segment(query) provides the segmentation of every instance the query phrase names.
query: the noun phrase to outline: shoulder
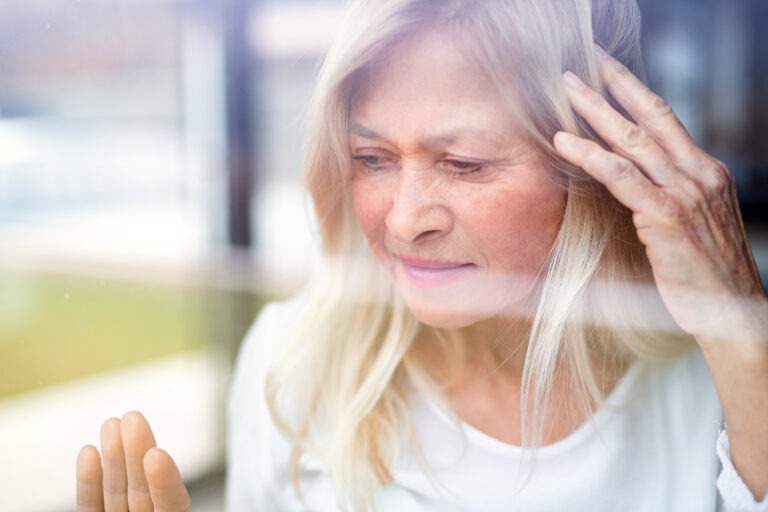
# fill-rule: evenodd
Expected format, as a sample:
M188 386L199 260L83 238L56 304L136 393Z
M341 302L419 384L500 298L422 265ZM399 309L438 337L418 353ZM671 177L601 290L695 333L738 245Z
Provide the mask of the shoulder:
M643 408L645 414L655 418L654 422L667 437L676 441L670 444L669 450L694 444L710 455L722 423L722 410L717 392L710 372L705 359L699 348L695 347L680 357L668 362L647 365L647 382L650 400Z
M237 410L236 403L243 400L250 400L256 392L263 388L263 382L272 357L288 336L290 329L301 309L303 300L300 296L282 301L269 303L262 308L256 319L248 330L241 344L235 361L233 374L230 390L230 409Z
M240 347L236 363L236 372L253 361L274 351L287 334L302 309L304 301L303 296L297 296L289 299L269 303L264 306L247 332Z
M668 390L669 398L681 401L689 400L693 396L701 398L716 398L716 392L711 374L703 354L698 347L693 347L690 351L672 361L655 365L655 379L659 385Z
M237 419L246 411L254 411L253 404L261 402L263 398L264 383L267 372L276 353L286 340L304 301L301 295L284 301L271 302L264 306L247 332L241 344L235 361L229 396L229 411L230 421Z
M722 410L710 372L703 355L696 346L684 354L672 360L662 362L639 360L633 365L607 401L620 412L626 427L634 432L638 429L651 434L655 448L663 446L672 451L687 449L705 450L711 452L722 421Z
M264 391L267 372L271 363L272 356L289 334L290 329L302 306L302 299L298 297L284 301L269 303L261 311L244 338L237 357L229 393L227 421L228 468L227 489L227 510L245 511L254 509L263 510L294 510L287 483L287 462L290 456L291 444L280 433L272 421L265 400Z

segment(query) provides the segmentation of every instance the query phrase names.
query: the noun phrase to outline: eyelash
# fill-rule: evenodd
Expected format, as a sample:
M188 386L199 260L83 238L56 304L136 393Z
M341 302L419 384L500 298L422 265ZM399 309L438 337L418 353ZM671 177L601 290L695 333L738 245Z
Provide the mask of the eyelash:
M379 156L375 155L360 155L356 156L352 156L352 160L359 161L365 170L370 173L375 173L383 171L385 169L377 169L374 167L381 167L385 165L387 160L391 160L384 157Z
M452 176L459 177L478 173L484 169L484 165L474 162L451 159L449 160L442 160L437 163L440 164L447 164L454 168L450 172Z
M438 160L435 164L443 167L448 166L452 169L444 169L455 177L462 177L478 173L484 170L484 165L475 162L452 159ZM378 169L374 167L386 165L386 161L391 159L374 155L359 155L352 156L352 160L360 162L365 171L372 174L385 171L385 169Z

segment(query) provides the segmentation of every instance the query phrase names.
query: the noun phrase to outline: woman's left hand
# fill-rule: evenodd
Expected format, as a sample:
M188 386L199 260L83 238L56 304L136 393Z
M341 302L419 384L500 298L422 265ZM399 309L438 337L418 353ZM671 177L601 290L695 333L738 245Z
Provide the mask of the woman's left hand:
M749 247L740 214L732 175L724 164L706 153L696 145L669 106L653 93L624 66L598 48L597 52L601 77L606 87L632 118L634 123L621 115L599 94L587 86L571 73L565 73L566 93L572 106L611 147L608 151L596 143L561 131L554 138L555 147L563 158L584 170L606 186L617 199L631 210L639 239L645 246L659 292L675 320L703 346L734 336L734 329L767 303L756 266Z
M645 246L657 287L669 311L681 327L696 338L703 351L714 380L727 426L732 461L740 476L758 501L768 494L768 475L764 469L768 456L768 318L768 304L747 240L737 201L734 181L727 167L697 146L667 104L649 90L621 64L598 49L599 68L603 83L634 121L626 120L599 94L567 72L565 78L567 96L575 111L583 117L611 148L607 150L596 143L561 131L555 135L554 144L561 156L603 183L617 199L631 210L638 237Z

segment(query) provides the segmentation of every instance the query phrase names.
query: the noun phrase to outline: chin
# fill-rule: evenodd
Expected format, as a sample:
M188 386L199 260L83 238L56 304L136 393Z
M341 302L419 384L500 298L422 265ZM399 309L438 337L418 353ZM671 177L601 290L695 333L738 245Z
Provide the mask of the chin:
M406 303L412 314L422 323L432 327L444 329L458 329L470 326L494 316L488 312L474 311L465 304L426 304L422 302L409 301L406 297Z
M446 329L460 329L493 319L509 319L532 318L536 309L531 306L530 290L513 295L500 289L493 288L467 289L452 289L448 287L443 289L415 290L411 288L399 289L402 298L413 315L422 323L432 327Z

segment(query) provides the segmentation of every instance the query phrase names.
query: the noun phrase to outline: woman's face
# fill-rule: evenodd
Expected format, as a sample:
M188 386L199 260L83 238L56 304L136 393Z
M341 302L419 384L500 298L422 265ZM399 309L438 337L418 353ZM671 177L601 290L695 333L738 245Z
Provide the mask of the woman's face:
M385 62L379 64L354 99L349 122L349 139L353 170L351 184L356 216L375 254L391 272L396 286L417 318L428 325L447 328L464 327L502 315L514 314L531 292L537 276L545 263L560 225L566 197L563 187L554 182L553 173L526 139L494 87L445 32L429 31L409 39Z

